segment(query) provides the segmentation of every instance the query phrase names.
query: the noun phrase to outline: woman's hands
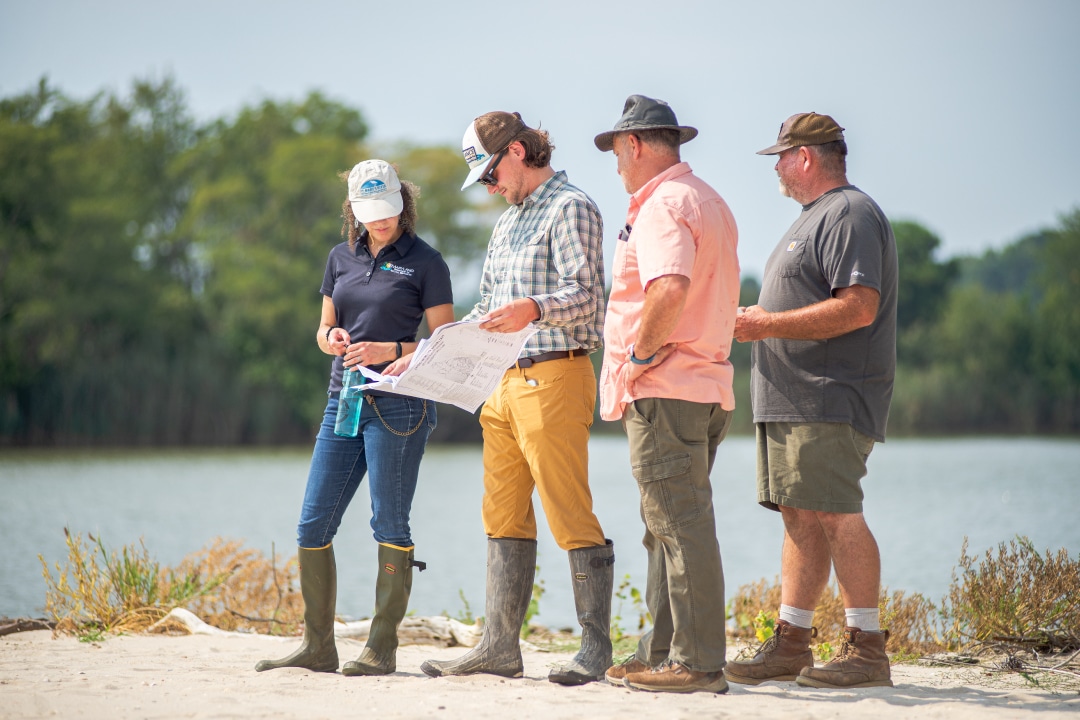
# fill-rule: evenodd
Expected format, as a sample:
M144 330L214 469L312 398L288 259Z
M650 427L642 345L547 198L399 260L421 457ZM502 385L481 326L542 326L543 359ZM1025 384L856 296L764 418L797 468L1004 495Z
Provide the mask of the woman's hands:
M395 361L397 354L397 343L391 342L365 342L350 344L346 342L343 346L343 360L345 368L357 365L370 366Z
M326 338L328 348L327 352L332 355L344 355L347 347L350 342L350 335L342 328L334 326L327 331Z

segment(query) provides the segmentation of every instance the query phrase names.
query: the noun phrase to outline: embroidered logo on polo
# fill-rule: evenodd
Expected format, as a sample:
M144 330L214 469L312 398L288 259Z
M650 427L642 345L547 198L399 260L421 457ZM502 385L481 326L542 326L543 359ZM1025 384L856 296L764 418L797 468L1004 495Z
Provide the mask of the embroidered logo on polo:
M388 261L379 266L378 270L388 271L405 276L413 276L415 271L413 268L409 268L398 266Z
M385 183L378 179L370 179L362 184L359 190L360 197L369 197L381 194L386 191L387 187Z
M471 165L478 162L485 160L487 156L483 153L478 153L473 145L463 149L463 155L466 162Z
M801 243L801 241L792 241L787 248L787 252L793 252Z

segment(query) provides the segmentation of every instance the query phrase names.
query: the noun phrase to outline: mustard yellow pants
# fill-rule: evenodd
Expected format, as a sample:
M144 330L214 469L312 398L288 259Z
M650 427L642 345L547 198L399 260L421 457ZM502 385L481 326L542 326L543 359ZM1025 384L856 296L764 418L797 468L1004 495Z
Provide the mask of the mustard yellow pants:
M484 492L482 510L485 533L492 538L536 539L537 532L532 496L536 489L555 541L564 550L605 545L605 536L592 509L592 497L588 482L588 443L596 399L596 378L587 354L508 370L481 411L480 420L483 431Z

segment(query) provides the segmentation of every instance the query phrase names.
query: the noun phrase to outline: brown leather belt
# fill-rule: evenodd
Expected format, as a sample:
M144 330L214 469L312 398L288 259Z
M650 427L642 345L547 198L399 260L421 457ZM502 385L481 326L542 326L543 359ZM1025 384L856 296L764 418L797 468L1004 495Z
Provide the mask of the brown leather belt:
M519 368L528 368L538 363L559 359L570 358L574 357L575 353L580 351L553 351L519 359L510 369Z

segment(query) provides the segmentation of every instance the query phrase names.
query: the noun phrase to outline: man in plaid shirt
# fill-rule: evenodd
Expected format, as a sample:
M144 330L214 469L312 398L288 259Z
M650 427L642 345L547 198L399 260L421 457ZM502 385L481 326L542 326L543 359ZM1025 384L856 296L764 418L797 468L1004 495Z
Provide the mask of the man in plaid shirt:
M577 613L582 629L582 648L574 659L550 671L550 681L574 686L602 679L611 661L609 630L614 554L594 513L588 481L588 443L596 399L596 379L589 355L601 346L605 309L601 217L595 202L550 166L552 147L547 132L527 127L518 113L493 112L477 117L464 134L463 154L471 170L462 189L479 182L505 198L510 206L496 224L488 245L478 303L463 320L479 320L481 328L495 332L515 332L534 322L539 328L480 412L484 438L484 492L482 514L488 545L486 620L483 640L474 650L457 660L424 662L422 670L432 676L486 673L519 678L524 671L517 638L532 596L536 556L536 524L531 493L538 491L554 540L568 552Z

